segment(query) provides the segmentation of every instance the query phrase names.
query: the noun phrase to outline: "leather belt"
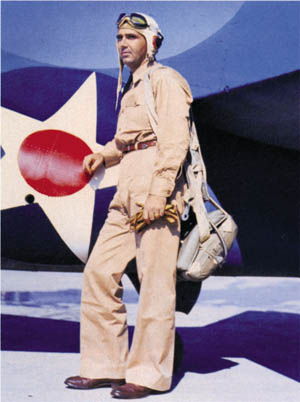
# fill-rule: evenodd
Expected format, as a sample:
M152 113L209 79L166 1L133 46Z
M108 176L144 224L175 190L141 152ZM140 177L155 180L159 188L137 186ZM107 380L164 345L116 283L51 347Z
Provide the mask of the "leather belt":
M153 140L149 141L141 142L130 145L125 146L122 148L122 152L125 153L127 153L136 150L140 150L145 149L151 146L155 146L157 142L156 140Z

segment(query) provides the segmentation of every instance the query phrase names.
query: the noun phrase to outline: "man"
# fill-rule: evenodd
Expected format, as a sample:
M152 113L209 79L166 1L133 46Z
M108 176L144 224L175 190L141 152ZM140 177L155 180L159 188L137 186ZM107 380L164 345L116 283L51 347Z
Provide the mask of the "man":
M118 94L121 86L123 65L131 70L131 77L123 94L115 137L98 153L87 156L83 163L84 169L91 174L103 164L108 167L120 162L120 174L117 191L110 205L107 218L92 252L84 272L81 311L81 359L80 376L68 378L65 382L69 387L87 389L112 385L112 397L122 399L142 398L154 391L168 391L171 385L174 354L176 265L180 236L180 219L174 224L169 223L164 216L166 203L177 207L178 217L183 211L184 180L180 173L189 145L189 113L192 97L188 84L176 71L157 65L155 55L162 42L163 37L156 22L147 15L134 13L129 15L121 14L118 20L117 46L120 63ZM122 302L122 292L121 279L128 264L135 256L140 286L139 309L132 344L129 352L126 316L126 309ZM155 135L149 120L144 91L144 75L152 69L150 77L158 119L158 126ZM129 219L139 211L143 204L143 215L147 226L140 232L131 231Z

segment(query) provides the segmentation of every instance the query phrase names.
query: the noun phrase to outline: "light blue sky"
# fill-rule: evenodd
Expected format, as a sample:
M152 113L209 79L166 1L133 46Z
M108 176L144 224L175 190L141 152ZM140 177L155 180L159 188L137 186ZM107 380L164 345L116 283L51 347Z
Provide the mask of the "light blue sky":
M165 40L159 55L159 60L175 55L201 42L220 29L234 16L244 2L218 1L163 1L124 1L37 1L29 2L17 1L2 1L2 48L17 55L41 62L64 66L82 68L104 68L117 66L117 59L115 47L115 22L118 16L122 12L140 11L153 16L159 24L165 36Z

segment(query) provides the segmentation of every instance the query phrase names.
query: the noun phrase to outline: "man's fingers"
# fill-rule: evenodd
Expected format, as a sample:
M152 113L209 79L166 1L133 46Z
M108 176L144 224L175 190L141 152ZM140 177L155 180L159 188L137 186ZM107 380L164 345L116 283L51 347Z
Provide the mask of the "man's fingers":
M166 202L166 199L163 197L149 195L145 203L143 214L144 219L147 224L160 218L164 215L164 210Z
M156 209L150 208L152 209L144 209L144 218L147 223L150 223L150 221L153 221L161 217L163 214L161 215L159 211Z
M100 165L101 164L99 160L94 160L90 166L90 169L91 173L94 173Z
M146 208L148 207L144 208L143 216L146 223L148 224L151 222L149 221L154 221L156 219L155 214L155 213L152 208Z
M83 161L83 169L91 175L92 175L103 162L103 156L100 154L92 154L86 156Z
M92 162L92 160L91 155L89 155L85 157L83 161L83 169L89 173L90 175L91 173L90 166Z
M149 216L148 211L147 209L144 209L143 214L144 219L147 224L150 224L150 220Z
M150 220L153 221L156 219L157 215L155 211L151 210L149 213Z

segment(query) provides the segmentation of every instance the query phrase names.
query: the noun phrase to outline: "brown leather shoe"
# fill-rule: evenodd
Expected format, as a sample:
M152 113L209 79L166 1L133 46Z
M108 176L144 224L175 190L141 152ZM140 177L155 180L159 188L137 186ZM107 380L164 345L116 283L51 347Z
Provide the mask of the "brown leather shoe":
M125 379L92 379L79 376L74 376L66 379L64 382L69 388L80 389L91 389L103 387L112 387L113 389L125 383Z
M126 384L120 386L113 389L111 393L111 394L113 398L122 399L133 399L142 398L148 396L152 391L152 390L146 387L130 383L126 383Z

